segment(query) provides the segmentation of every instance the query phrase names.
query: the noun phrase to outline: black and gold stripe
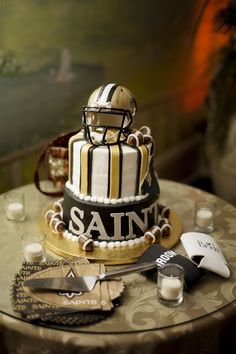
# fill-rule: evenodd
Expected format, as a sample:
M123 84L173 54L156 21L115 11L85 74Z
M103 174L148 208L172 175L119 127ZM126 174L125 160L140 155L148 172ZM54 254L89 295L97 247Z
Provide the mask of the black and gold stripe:
M73 167L74 149L74 145L76 142L84 140L83 137L83 133L79 132L79 133L71 137L68 144L69 155L68 159L69 167L68 175L69 173L68 179L71 184L73 183Z
M88 185L87 194L90 195L92 194L92 174L93 158L93 153L94 149L98 148L98 146L94 145L92 145L88 150Z
M89 157L90 155L89 150L94 146L91 144L86 143L86 144L82 146L80 153L80 192L83 194L88 195L88 191L90 187L88 182L90 177L89 176L89 167Z
M140 172L141 158L141 154L140 150L136 147L133 147L133 149L135 149L137 153L137 167L136 176L135 191L135 195L138 195L139 193L140 187L139 189L140 177Z
M119 143L118 147L119 146L120 159L119 160L119 198L121 198L122 188L122 178L123 162L123 151L121 146Z
M96 183L93 173L93 158L95 149L101 149L101 147L88 143L78 136L70 142L70 168L69 181L73 184L78 185L81 194L87 196L91 196L97 188L93 183ZM106 159L106 164L102 164L106 170L102 172L102 179L107 187L103 186L103 190L106 188L105 196L110 199L117 199L125 197L124 192L125 188L122 185L126 179L125 172L123 169L123 165L125 162L126 154L124 156L123 145L119 144L104 146L105 152L104 157ZM125 145L130 149L135 151L136 165L136 171L131 171L131 175L129 179L130 183L133 179L134 186L134 190L133 192L136 196L141 194L143 183L147 175L149 167L149 149L145 144L143 145L134 147L134 146ZM73 160L77 156L74 156L77 150L79 155L79 173L74 175L73 172ZM78 151L73 145L81 140L81 142L78 147ZM72 179L77 178L77 182ZM97 167L99 171L99 165Z
M135 195L140 195L141 191L142 184L147 174L148 170L149 162L148 164L149 151L146 145L141 145L136 147L132 147L137 153L137 167L136 174L135 191Z
M140 145L138 148L140 152L141 156L140 170L139 183L140 189L141 187L143 182L147 174L148 170L148 161L149 151L146 145L142 144L144 145Z
M108 176L108 198L113 199L113 198L117 199L120 197L121 191L121 170L122 158L121 149L119 145L109 145L108 147L109 151Z

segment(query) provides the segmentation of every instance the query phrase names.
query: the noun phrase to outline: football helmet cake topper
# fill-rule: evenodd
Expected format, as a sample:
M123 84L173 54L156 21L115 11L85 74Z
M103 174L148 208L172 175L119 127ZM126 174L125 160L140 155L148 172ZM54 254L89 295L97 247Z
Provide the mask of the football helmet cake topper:
M133 123L137 108L136 100L133 94L125 87L113 83L111 84L103 85L98 88L90 95L87 106L83 107L82 125L83 125L85 138L95 145L110 145L119 143L126 140L128 135L131 131L131 126Z

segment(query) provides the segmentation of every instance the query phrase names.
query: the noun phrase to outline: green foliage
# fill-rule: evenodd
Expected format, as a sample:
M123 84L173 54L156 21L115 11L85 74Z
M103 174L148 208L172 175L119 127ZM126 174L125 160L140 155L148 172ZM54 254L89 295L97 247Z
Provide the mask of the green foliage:
M13 76L23 72L23 69L18 60L16 56L10 51L6 52L8 53L2 53L4 52L0 51L0 76Z

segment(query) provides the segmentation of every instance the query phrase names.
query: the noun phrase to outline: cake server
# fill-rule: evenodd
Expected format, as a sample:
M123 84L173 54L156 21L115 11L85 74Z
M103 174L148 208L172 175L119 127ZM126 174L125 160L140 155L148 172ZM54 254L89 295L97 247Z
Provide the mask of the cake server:
M76 277L72 277L38 278L28 279L23 282L23 286L32 288L57 290L70 291L88 292L92 291L97 281L108 280L115 279L113 278L128 274L141 271L145 271L156 267L156 262L155 262L144 263L131 265L127 267L106 272L104 272L98 275L87 275Z

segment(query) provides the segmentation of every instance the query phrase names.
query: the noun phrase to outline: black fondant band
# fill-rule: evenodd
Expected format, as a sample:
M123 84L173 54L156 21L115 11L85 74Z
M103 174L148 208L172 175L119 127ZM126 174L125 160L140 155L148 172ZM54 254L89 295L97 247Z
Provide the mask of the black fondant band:
M136 201L128 203L114 204L104 204L82 200L76 197L66 186L64 191L63 212L63 220L70 232L72 232L78 235L81 233L85 233L89 230L94 240L105 241L121 241L143 236L145 231L154 225L159 212L158 201L158 197L155 195L151 195L140 201ZM104 226L105 233L101 235L101 231ZM144 223L146 227L144 231L143 227ZM79 223L75 221L79 219ZM98 226L102 224L102 228ZM77 232L73 232L74 229Z

